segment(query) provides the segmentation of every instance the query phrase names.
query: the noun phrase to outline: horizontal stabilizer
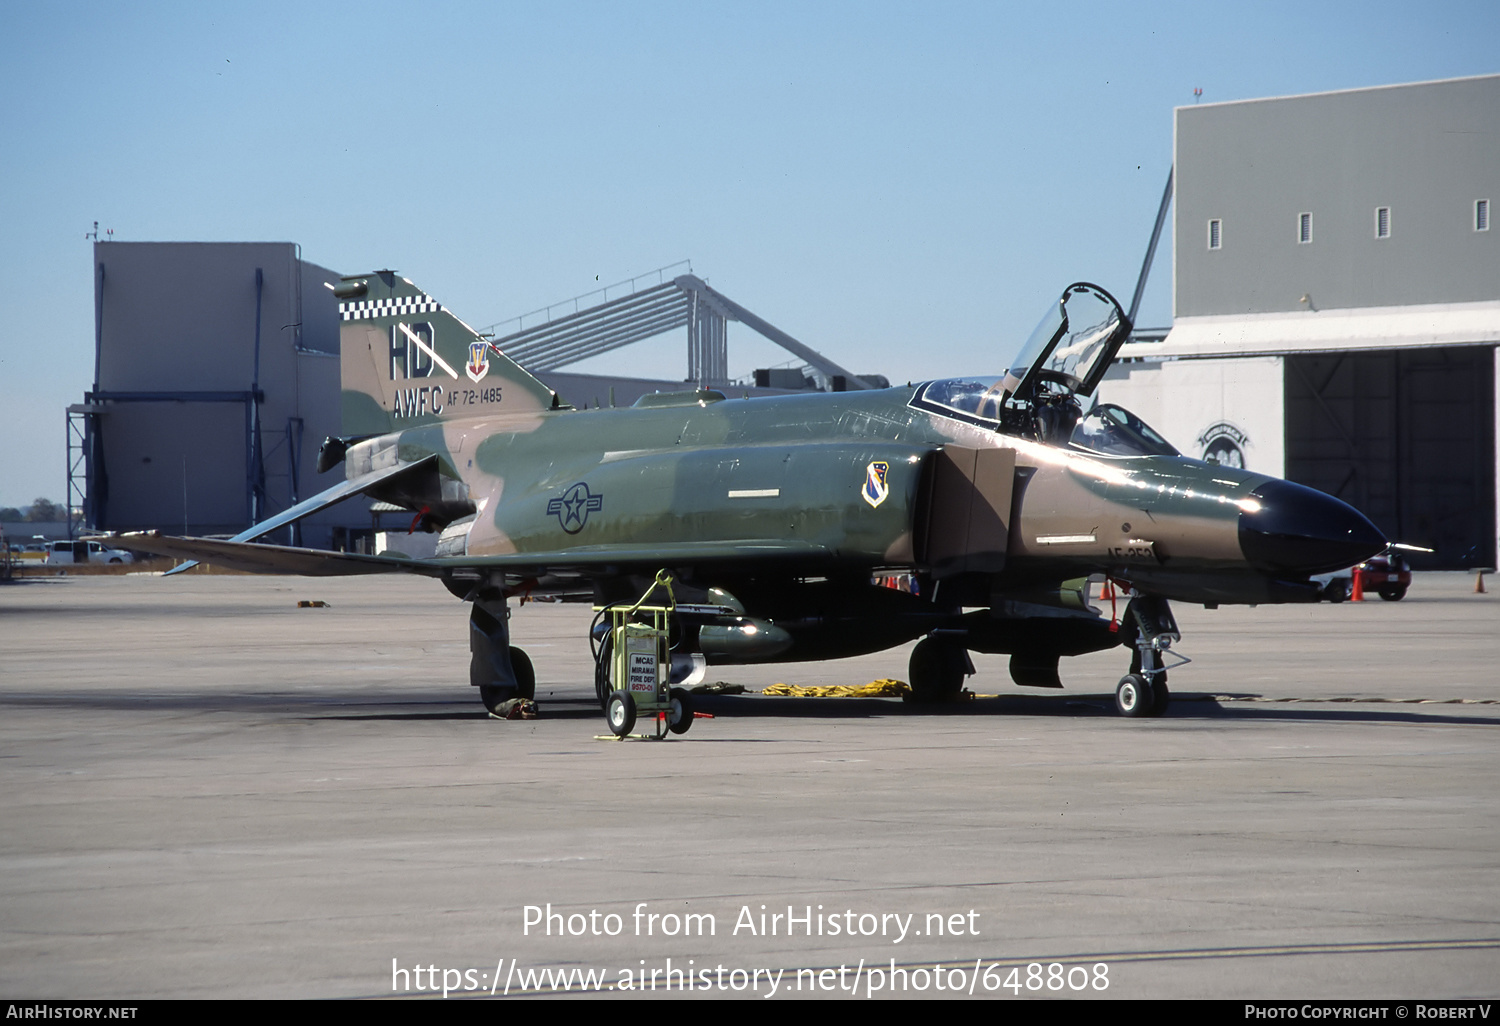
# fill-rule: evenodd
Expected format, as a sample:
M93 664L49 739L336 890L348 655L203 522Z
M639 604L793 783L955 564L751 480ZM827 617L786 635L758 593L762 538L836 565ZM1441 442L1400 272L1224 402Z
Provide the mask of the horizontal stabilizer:
M346 480L228 539L229 544L248 542L382 484L406 475L415 475L430 472L436 467L438 457L434 455L410 464L399 464ZM166 575L181 573L196 565L201 559L196 556L188 556L192 561L167 571ZM142 545L138 551L150 551L163 555L181 555L181 552L167 553L148 548ZM158 537L153 533L125 536L134 539ZM197 540L180 538L175 541L188 542ZM318 551L314 550L287 549L290 551Z

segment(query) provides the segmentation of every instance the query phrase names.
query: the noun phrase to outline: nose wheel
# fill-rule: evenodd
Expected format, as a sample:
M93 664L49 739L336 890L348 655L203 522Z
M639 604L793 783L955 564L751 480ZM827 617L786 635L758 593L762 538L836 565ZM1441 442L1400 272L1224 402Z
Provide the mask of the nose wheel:
M1116 692L1117 711L1123 716L1132 717L1157 716L1162 714L1170 703L1170 694L1167 686L1165 670L1159 670L1154 681L1149 681L1143 674L1129 673L1119 681Z

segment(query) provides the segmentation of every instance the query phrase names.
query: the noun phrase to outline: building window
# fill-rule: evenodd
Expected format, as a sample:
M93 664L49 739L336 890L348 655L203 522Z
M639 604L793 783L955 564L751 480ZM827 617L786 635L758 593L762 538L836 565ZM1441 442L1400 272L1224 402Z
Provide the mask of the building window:
M1211 250L1220 250L1222 243L1222 221L1219 219L1210 219L1208 223L1208 248Z
M1297 239L1299 244L1309 244L1312 240L1312 214L1308 212L1299 213L1298 224L1298 234Z
M1390 212L1390 207L1377 207L1375 214L1375 238L1380 239L1389 238L1391 233Z
M1474 222L1476 231L1487 231L1489 228L1489 199L1481 199L1476 201L1475 206L1475 220Z

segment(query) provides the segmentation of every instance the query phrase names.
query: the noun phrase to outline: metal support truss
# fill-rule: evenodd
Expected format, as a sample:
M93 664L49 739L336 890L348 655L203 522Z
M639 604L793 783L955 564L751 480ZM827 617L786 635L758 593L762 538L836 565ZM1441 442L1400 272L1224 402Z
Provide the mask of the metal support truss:
M74 510L80 511L83 526L91 527L97 522L90 504L94 490L91 486L93 461L90 449L95 437L96 426L94 419L101 408L90 404L76 404L67 407L66 440L66 461L67 471L66 504L69 541L74 540L78 522Z
M814 369L832 387L853 390L875 387L713 289L693 274L684 274L666 282L495 339L493 344L527 369L542 374L685 326L688 332L688 379L700 387L722 387L728 384L727 322L738 321L795 355Z

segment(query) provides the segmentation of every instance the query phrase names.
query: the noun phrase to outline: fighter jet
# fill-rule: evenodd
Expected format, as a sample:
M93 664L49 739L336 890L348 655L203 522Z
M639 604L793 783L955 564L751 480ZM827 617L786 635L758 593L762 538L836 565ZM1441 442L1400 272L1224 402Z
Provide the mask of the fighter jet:
M251 571L324 575L405 572L435 577L470 606L471 680L488 708L534 690L532 661L509 641L508 603L524 595L591 596L598 606L637 600L662 569L674 577L673 680L700 677L706 666L831 659L880 651L918 639L908 666L912 700L937 703L961 695L974 652L1009 655L1010 674L1019 686L1059 688L1059 658L1124 646L1130 666L1115 688L1117 710L1128 717L1160 714L1170 702L1166 670L1186 660L1170 649L1181 637L1168 603L1241 604L1317 601L1315 574L1353 565L1385 548L1386 539L1361 513L1331 496L1273 477L1189 458L1127 409L1091 398L1131 326L1116 299L1093 283L1068 285L1000 376L936 380L887 389L737 399L710 388L646 395L629 408L575 409L415 285L389 271L345 277L340 285L343 436L325 441L318 469L344 465L345 481L227 541L130 533L117 545ZM295 520L359 494L411 510L414 529L439 533L433 558L331 552L256 542ZM612 662L596 631L598 696L608 700ZM1094 605L1091 581L1126 599Z

